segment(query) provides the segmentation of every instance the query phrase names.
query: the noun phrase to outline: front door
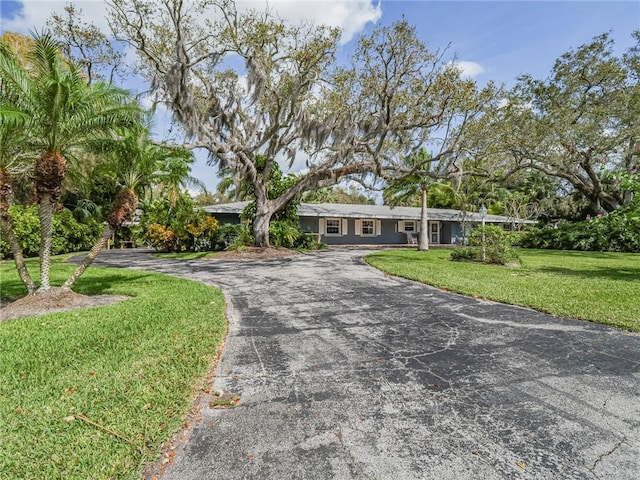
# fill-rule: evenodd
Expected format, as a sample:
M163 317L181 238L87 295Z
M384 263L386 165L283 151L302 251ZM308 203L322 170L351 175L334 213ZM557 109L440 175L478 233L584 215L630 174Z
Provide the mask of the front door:
M429 222L429 229L430 235L429 240L430 238L430 243L436 244L440 243L440 222L435 221L437 222Z

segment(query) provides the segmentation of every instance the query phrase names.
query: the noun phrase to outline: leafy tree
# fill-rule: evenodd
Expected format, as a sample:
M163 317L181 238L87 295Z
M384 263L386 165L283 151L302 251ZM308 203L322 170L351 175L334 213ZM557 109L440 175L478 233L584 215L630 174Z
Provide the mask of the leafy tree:
M64 7L64 13L53 13L47 24L51 31L54 38L61 46L65 57L77 63L83 70L89 83L99 80L113 83L116 76L120 74L123 69L123 55L114 48L108 37L93 24L82 21L82 9L72 3L67 3Z
M273 216L306 191L333 185L348 177L375 174L394 168L398 158L413 153L438 131L445 133L442 154L453 146L457 124L465 121L464 114L456 119L448 114L475 91L474 83L461 81L455 68L446 68L440 52L430 53L406 22L379 28L361 39L348 67L334 68L339 31L324 27L292 26L268 13L238 12L231 0L210 0L188 5L178 0L139 2L132 0L114 0L111 19L119 39L135 47L141 59L141 72L151 83L156 93L170 108L190 139L189 146L208 149L212 163L239 173L252 188L255 205L253 228L256 246L269 246L268 226ZM268 184L278 159L306 160L307 171L275 198L269 198Z
M29 37L15 32L5 31L1 37L2 44L12 52L23 67L27 67L27 59L29 50L33 47L33 39Z
M0 77L4 99L0 109L0 123L24 128L28 141L21 143L21 151L36 158L33 166L35 190L39 205L41 232L40 270L41 282L38 292L44 293L50 290L49 269L52 240L52 217L55 204L58 200L67 169L67 156L73 158L75 151L96 136L111 132L115 127L130 123L137 113L138 109L124 103L129 99L127 93L110 85L99 83L88 85L80 70L61 55L59 47L49 34L36 34L28 56L28 67L23 67L9 48L1 48Z
M507 153L512 163L503 165L505 173L523 169L536 170L560 180L562 185L569 190L569 195L576 192L586 199L591 213L598 214L612 211L629 201L630 195L606 179L605 172L629 171L634 167L633 152L640 139L640 126L637 119L640 114L640 88L637 74L632 67L637 56L637 46L630 50L623 60L613 55L613 41L607 33L595 38L589 43L563 54L556 62L549 77L541 81L528 75L522 76L505 103L497 113L497 122L493 124L493 139L498 146L497 155L504 159ZM640 42L640 35L636 32L635 36Z
M352 184L347 187L339 186L326 187L313 191L307 192L303 197L302 201L308 203L329 203L352 204L359 204L363 205L370 204L375 204L375 200L367 195L355 185Z

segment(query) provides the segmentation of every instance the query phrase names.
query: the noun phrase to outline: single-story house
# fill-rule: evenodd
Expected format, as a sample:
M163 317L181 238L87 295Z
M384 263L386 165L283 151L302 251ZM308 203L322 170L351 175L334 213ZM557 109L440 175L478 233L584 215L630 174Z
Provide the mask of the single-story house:
M415 207L392 207L384 205L367 205L322 203L316 204L302 203L298 210L300 226L303 230L317 235L322 242L331 245L388 244L399 244L414 243L420 231L421 208ZM480 214L475 212L462 212L458 210L428 208L429 242L433 244L456 244L461 242L463 237L463 222L468 232L483 221ZM206 212L212 215L221 223L239 223L241 213L249 202L236 202L200 207ZM486 224L496 224L510 230L514 220L505 216L486 214L485 219ZM517 220L517 223L535 223L529 220Z

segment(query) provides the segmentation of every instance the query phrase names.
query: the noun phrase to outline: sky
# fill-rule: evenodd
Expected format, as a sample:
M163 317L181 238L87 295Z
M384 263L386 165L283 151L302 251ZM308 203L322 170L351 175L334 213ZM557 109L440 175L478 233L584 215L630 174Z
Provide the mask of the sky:
M609 31L615 41L615 52L620 55L633 44L631 33L640 28L640 1L503 1L357 0L269 0L269 6L283 17L296 22L305 19L341 27L343 32L340 57L346 58L355 45L355 40L359 34L369 32L379 24L387 25L404 18L416 27L418 35L432 50L449 47L466 74L483 84L491 80L510 86L514 84L518 76L527 73L536 78L546 78L558 57L569 50L589 42L592 38ZM32 29L41 30L53 11L62 12L65 2L54 0L0 0L1 29L25 33ZM106 4L101 0L81 0L75 2L92 22L106 30ZM206 165L206 156L199 152L192 174L203 181L211 192L217 183L215 169ZM161 121L156 124L156 135L162 136L162 130L169 128L169 121ZM263 8L266 2L253 1L245 3L254 8Z

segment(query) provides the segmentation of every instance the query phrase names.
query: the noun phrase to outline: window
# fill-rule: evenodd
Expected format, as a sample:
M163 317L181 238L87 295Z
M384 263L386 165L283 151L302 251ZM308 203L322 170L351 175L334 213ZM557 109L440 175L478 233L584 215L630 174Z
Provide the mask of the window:
M341 233L341 220L339 219L326 219L326 234L329 235L340 235Z
M415 221L404 221L404 231L407 232L412 232L416 231L415 225Z
M362 220L361 223L361 231L363 236L366 235L371 235L371 236L375 235L375 227L374 220Z

